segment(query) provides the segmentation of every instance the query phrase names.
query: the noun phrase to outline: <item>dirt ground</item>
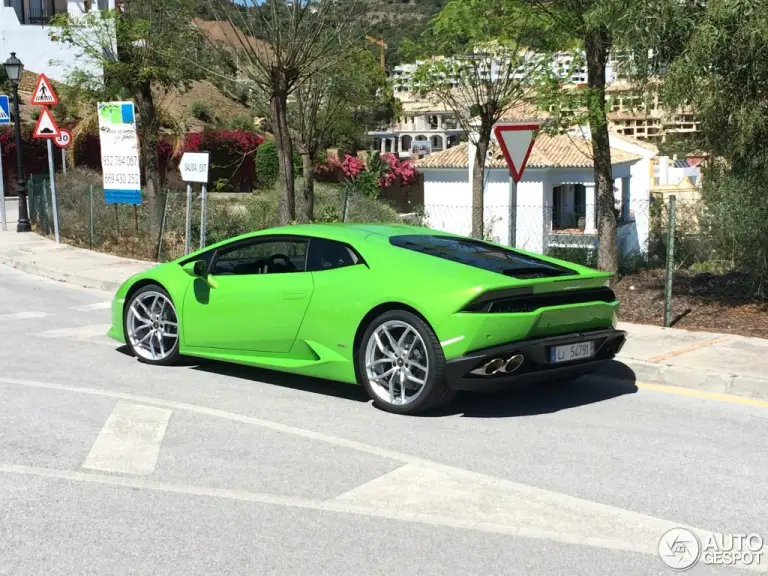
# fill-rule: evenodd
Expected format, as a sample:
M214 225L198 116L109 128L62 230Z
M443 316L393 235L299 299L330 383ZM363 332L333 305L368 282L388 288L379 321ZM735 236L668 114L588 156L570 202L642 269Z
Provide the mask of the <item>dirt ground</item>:
M700 274L682 272L675 275L673 283L672 308L672 327L693 330L737 334L745 336L768 338L768 297L764 299L749 295L755 292L753 286L737 274L724 275ZM663 326L664 316L664 270L654 270L623 277L614 288L620 301L619 320Z

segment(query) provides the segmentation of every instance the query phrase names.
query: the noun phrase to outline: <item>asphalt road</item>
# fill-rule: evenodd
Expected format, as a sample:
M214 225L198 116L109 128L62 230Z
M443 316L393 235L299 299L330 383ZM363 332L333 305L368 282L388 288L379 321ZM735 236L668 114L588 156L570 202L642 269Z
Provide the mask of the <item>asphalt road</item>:
M153 575L481 575L674 574L657 556L658 539L669 527L684 525L721 533L759 533L768 541L768 452L768 408L601 380L586 380L524 392L460 396L445 414L420 418L399 417L376 410L357 387L211 363L159 369L142 365L106 337L111 294L71 287L0 267L0 575ZM739 569L698 564L691 574L743 573Z

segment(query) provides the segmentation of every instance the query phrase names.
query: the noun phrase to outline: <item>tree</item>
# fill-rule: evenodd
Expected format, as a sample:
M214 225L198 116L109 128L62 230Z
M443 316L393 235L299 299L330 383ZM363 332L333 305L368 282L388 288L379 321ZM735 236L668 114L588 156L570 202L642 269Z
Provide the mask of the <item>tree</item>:
M303 181L301 218L308 222L314 220L314 167L321 149L327 144L335 129L338 137L339 123L344 123L345 119L358 117L355 126L358 131L366 125L359 117L363 111L381 108L375 105L388 94L386 78L370 52L361 49L340 60L322 74L311 76L297 87L289 104L288 124L291 129L291 136L302 159L302 171Z
M558 97L553 99L552 85L542 101L546 106L568 111L567 121L572 125L579 120L579 114L570 115L574 108L580 108L590 129L598 211L598 268L617 274L619 265L616 235L616 213L614 209L613 183L606 101L606 69L611 51L625 55L623 72L645 89L649 86L648 80L663 71L663 63L679 52L701 0L561 0L554 2L547 0L509 0L514 9L534 12L542 29L542 40L552 50L569 50L580 45L584 51L588 80L586 88L575 90L559 90Z
M140 133L140 151L146 182L146 191L155 227L161 222L164 205L161 198L164 184L157 151L157 144L161 126L155 99L156 93L173 89L184 91L200 75L198 67L189 65L199 53L201 39L189 23L193 7L192 0L130 0L122 3L118 10L90 12L75 22L65 15L56 16L52 24L51 37L79 49L81 66L72 71L73 81L94 95L124 94L135 102L137 111L137 127ZM95 74L90 64L95 62L103 71L103 76Z
M702 194L708 231L719 258L748 272L755 283L754 291L765 298L768 276L768 197L764 184L768 179L768 40L768 5L764 2L709 0L677 18L685 34L659 38L661 46L677 45L677 52L659 50L658 61L667 71L662 93L666 104L673 106L690 106L700 124L695 138L698 147L711 155L712 160L704 166Z
M614 208L613 181L605 92L606 86L606 69L614 36L605 17L604 3L619 0L564 0L554 3L544 0L518 0L513 3L520 9L533 11L547 23L546 27L550 35L548 41L551 47L556 49L573 47L576 39L583 46L587 71L587 88L577 92L569 91L564 94L570 105L562 108L570 108L577 102L582 106L590 129L594 170L595 192L597 205L598 253L598 268L615 273L618 271L618 256L616 236L616 214ZM546 98L542 100L549 106L553 103ZM568 118L572 124L577 118Z
M247 0L237 5L226 0L205 0L216 17L228 25L224 40L209 37L215 52L236 58L236 77L229 80L243 82L251 86L258 95L249 101L259 109L261 94L268 105L267 111L272 123L272 131L278 151L279 169L279 220L284 225L296 219L293 164L293 146L288 120L288 102L299 86L307 86L336 65L361 41L365 34L364 16L368 5L362 0L270 0L263 2Z
M423 40L422 53L429 59L419 66L413 76L414 90L423 97L443 102L449 107L476 148L472 176L472 236L482 239L484 228L484 192L486 159L492 135L492 127L509 110L526 99L544 71L544 59L535 57L524 49L530 39L531 23L517 10L508 10L503 0L450 0L430 24ZM486 72L495 68L496 77L488 79ZM429 58L442 55L446 58Z

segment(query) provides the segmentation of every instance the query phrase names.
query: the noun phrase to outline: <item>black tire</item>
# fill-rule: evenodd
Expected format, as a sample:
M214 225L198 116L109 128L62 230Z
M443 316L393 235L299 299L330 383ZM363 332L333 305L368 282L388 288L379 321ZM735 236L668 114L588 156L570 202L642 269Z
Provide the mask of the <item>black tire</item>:
M440 344L434 332L429 325L413 313L403 310L392 310L379 315L370 322L364 333L356 356L357 370L361 383L376 407L391 413L406 415L418 415L434 410L446 404L455 397L455 392L447 387L445 376L445 358ZM375 330L384 323L393 320L397 320L408 324L419 333L425 345L430 367L424 387L418 398L407 404L401 405L389 403L379 398L375 392L367 375L365 354L367 345Z
M141 296L149 292L156 292L162 294L172 305L173 303L171 296L164 288L157 284L149 284L142 287L132 294L130 298L125 303L123 315L123 327L127 345L132 354L141 362L146 364L158 366L171 366L179 363L181 357L179 351L179 337L176 338L172 351L165 357L159 360L155 360L144 357L137 352L128 335L128 313L135 300ZM177 315L176 317L177 327L179 324L179 320Z

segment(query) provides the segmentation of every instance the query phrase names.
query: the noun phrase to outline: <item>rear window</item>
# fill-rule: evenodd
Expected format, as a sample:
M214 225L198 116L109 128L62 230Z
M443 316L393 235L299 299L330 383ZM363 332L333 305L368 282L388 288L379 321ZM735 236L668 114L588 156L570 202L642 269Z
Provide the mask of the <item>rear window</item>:
M483 242L472 239L433 235L401 235L390 237L390 243L394 246L411 250L436 257L512 277L524 279L572 275L576 274L573 270Z

